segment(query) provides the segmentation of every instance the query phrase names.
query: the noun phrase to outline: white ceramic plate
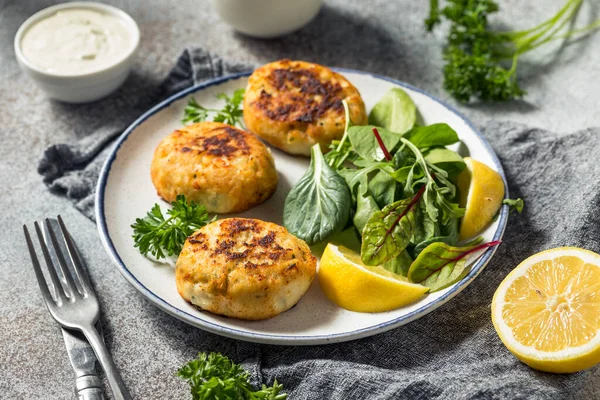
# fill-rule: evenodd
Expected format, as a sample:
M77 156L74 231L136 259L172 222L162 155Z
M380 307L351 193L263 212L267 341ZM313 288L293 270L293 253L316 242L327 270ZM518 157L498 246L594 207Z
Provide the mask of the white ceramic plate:
M157 195L150 178L150 167L154 149L165 136L181 126L181 119L188 97L193 94L200 104L210 106L219 104L215 97L219 93L231 93L236 89L246 87L248 73L212 80L182 91L151 109L130 126L119 139L102 169L97 189L96 214L99 231L104 245L125 278L149 300L165 311L186 322L211 332L234 338L256 342L276 344L306 345L345 341L379 333L410 322L435 309L452 298L473 281L493 255L495 248L489 249L474 262L469 273L458 283L442 291L427 295L419 301L403 308L381 313L357 313L345 310L330 302L321 291L317 279L295 307L269 320L251 322L222 317L201 311L183 300L177 293L173 268L147 260L134 247L130 225L156 203L168 206ZM463 143L457 147L462 156L468 155L490 166L504 176L500 162L487 142L467 120L452 108L420 90L395 80L358 71L337 69L358 88L369 111L389 88L402 87L416 103L425 124L445 122L456 130ZM267 202L238 216L257 218L281 224L284 199L291 188L308 167L309 159L291 156L272 148L280 179L276 193ZM508 209L503 205L498 219L482 234L487 241L500 239L506 226Z

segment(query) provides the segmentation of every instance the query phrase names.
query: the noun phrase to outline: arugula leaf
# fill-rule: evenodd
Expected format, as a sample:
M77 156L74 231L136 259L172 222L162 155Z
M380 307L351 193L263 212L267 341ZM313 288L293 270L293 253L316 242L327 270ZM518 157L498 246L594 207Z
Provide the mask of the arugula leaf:
M415 126L417 115L417 110L415 104L405 91L399 88L392 88L385 94L373 108L369 116L369 124L384 128L395 133L403 134Z
M178 195L175 201L171 203L172 208L167 211L168 219L164 216L159 205L155 204L145 217L136 219L135 223L130 226L133 230L134 245L145 256L150 252L157 260L179 254L186 240L194 231L216 219L209 217L205 207L192 201L188 203L184 195Z
M430 244L421 252L409 268L408 275L409 280L414 283L418 283L430 288L431 292L439 291L459 281L464 275L466 271L466 257L470 254L474 252L498 245L501 241L495 241L480 245L464 247L454 247L439 241Z
M457 204L451 202L447 199L456 197L456 186L448 180L448 173L442 169L432 164L427 162L415 144L402 137L401 141L415 156L416 162L424 173L423 178L413 182L412 175L408 176L404 189L406 193L411 193L413 185L421 184L425 184L426 189L423 197L425 204L425 210L433 222L438 222L441 213L441 222L445 225L453 218L460 218L464 213L464 209L460 208Z
M424 185L412 199L404 199L386 206L380 211L373 213L362 231L361 259L365 265L381 265L396 257L407 247L413 234L415 223L415 215L413 209L415 205L419 202L425 190Z
M354 191L357 185L362 182L366 179L372 174L381 169L383 169L389 166L389 164L385 162L376 162L361 160L357 160L354 164L360 168L344 168L337 172L346 180L347 184L351 191Z
M348 132L348 136L353 148L361 157L367 161L380 161L384 159L385 155L373 133L374 126L370 125L364 126L354 126L349 128ZM391 150L397 146L402 136L383 128L376 128L386 148Z
M325 162L323 155L318 144L312 146L311 155L311 162L309 168L299 181L290 191L285 201L284 207L283 224L294 235L304 240L310 245L323 241L329 236L343 229L349 219L352 202L351 193L344 179Z
M260 390L255 390L248 381L249 373L243 369L241 365L235 363L227 357L217 353L208 354L201 352L197 358L187 363L178 369L177 376L189 384L193 400L222 400L226 399L237 400L287 400L287 394L280 392L284 387L275 380L270 388L263 384Z
M197 102L194 97L190 97L187 105L184 110L184 117L181 123L185 124L201 122L207 120L210 114L213 114L213 121L225 123L233 126L237 125L242 128L245 128L242 121L243 117L243 111L240 107L243 101L245 89L239 89L234 92L232 98L223 93L217 95L217 98L226 101L223 109L219 110L206 108L199 104Z
M445 123L438 123L426 126L419 126L412 129L405 134L404 138L408 140L416 146L417 148L422 149L438 146L447 146L459 142L458 134L450 126Z
M347 101L344 99L342 103L345 113L345 124L344 133L340 141L332 141L330 145L330 151L325 155L325 159L331 167L337 170L343 166L346 160L348 160L353 152L352 146L348 139L348 132L349 128L352 124L349 111L349 107Z
M519 198L515 199L505 199L503 200L503 204L509 205L509 209L511 213L515 211L519 214L521 214L523 210L524 206L524 202L522 198Z

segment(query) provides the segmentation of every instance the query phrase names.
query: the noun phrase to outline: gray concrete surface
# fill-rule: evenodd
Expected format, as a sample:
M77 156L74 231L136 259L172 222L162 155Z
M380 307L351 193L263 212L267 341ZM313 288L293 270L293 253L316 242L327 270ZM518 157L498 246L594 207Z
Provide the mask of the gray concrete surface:
M62 214L81 247L102 303L104 324L107 343L134 397L142 399L187 398L187 387L173 376L175 368L202 350L226 351L241 344L231 340L215 340L215 349L200 348L204 337L212 335L186 325L158 310L128 284L111 263L99 240L95 225L75 210L65 199L49 193L35 169L41 152L49 144L73 140L91 129L92 113L118 119L118 110L108 98L92 105L68 106L48 100L19 69L14 57L12 41L17 28L31 14L56 2L50 1L2 1L0 6L0 180L3 184L0 199L0 397L8 399L72 399L73 373L69 366L59 329L43 305L22 237L21 225L46 216ZM207 0L156 1L113 0L107 2L124 9L138 21L142 34L142 44L136 72L129 80L144 80L150 89L163 78L185 46L203 46L227 58L247 62L262 63L285 57L313 61L328 65L367 70L400 79L447 100L448 96L441 88L441 58L442 30L430 36L423 31L422 20L427 14L427 1L394 0L390 1L330 0L314 21L300 31L283 38L272 40L256 40L236 34L217 17ZM522 84L529 93L525 100L499 105L456 106L477 124L491 119L516 121L566 134L582 128L600 125L598 106L600 96L600 35L573 44L553 55L541 51L536 57L544 60L542 65L523 62ZM503 12L493 22L517 28L529 26L558 9L564 0L528 2L500 0ZM598 18L597 6L586 5L581 20ZM126 93L132 101L145 93ZM127 92L128 83L120 90Z

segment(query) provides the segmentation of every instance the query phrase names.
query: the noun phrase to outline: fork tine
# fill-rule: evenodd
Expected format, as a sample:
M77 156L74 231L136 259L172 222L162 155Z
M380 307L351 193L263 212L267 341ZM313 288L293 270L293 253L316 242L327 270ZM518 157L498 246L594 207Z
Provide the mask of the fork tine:
M66 227L60 215L57 216L57 217L63 237L67 246L69 256L71 261L74 268L75 273L81 285L82 289L87 293L84 294L90 295L94 294L86 271L83 266L78 252Z
M59 279L53 262L50 256L48 248L45 243L43 235L39 226L37 220L34 225L42 251L44 258L46 262L48 272L51 278L55 290L54 290L58 297L56 302L61 302L68 301L68 295L64 291L63 287Z
M23 229L34 270L39 286L45 301L49 307L50 306L50 302L54 302L53 298L50 293L48 287L47 283L41 269L34 247L29 233L26 225L23 225ZM60 303L61 298L57 295L56 301Z
M45 218L45 224L47 229L49 233L56 257L59 262L59 266L62 272L62 274L66 282L67 287L74 299L79 293L70 270L69 269L55 233L48 218Z

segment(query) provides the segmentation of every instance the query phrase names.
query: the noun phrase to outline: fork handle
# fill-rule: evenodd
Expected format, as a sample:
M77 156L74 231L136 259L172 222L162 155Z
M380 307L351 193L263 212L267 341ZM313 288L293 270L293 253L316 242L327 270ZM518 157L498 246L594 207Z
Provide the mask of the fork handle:
M76 392L78 400L105 400L103 393L102 385L100 379L95 375L85 375L77 378L76 383Z
M95 353L97 358L105 373L114 398L116 400L131 400L131 397L121 377L119 372L106 347L102 338L94 326L89 326L82 330L83 333L88 340Z

